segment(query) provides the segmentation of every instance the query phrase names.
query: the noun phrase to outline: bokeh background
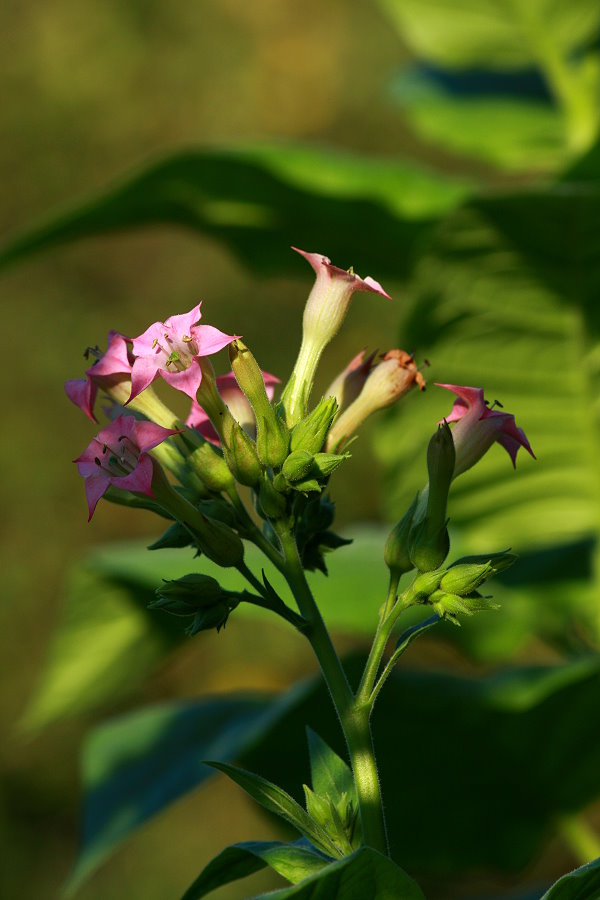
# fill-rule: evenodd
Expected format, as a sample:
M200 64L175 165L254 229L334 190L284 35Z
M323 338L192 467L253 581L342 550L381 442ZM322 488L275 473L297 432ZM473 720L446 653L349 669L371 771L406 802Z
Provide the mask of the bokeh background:
M143 647L143 631L128 645L125 618L112 634L125 650L118 657L92 617L76 619L82 586L68 573L103 542L156 539L161 527L146 514L103 504L88 527L83 489L71 462L92 436L88 423L68 403L61 384L82 372L84 347L104 342L109 327L131 334L202 299L204 320L243 336L265 369L286 378L297 350L303 304L313 275L289 244L329 254L334 262L380 279L395 301L356 295L347 323L325 358L318 388L323 388L359 349L401 346L431 360L431 380L484 384L526 428L540 463L521 458L516 482L499 449L457 492L453 517L458 545L481 552L510 544L527 556L522 575L501 588L512 605L503 618L425 640L408 663L468 675L519 663L555 663L595 652L599 635L596 544L599 525L597 347L598 231L598 10L590 2L514 4L513 14L485 2L474 17L472 5L352 2L221 1L195 4L149 0L78 5L69 0L48 0L42 5L4 3L0 12L2 102L0 153L4 169L0 228L6 242L163 159L191 148L209 153L212 174L193 188L177 166L164 195L177 188L187 215L169 207L147 214L154 187L142 184L115 212L76 220L61 245L36 255L53 228L7 250L2 280L7 375L2 448L2 687L2 897L58 897L78 849L81 800L78 762L84 736L106 717L150 702L241 689L280 690L315 668L301 640L264 620L233 621L225 633ZM216 780L143 827L79 891L82 899L177 896L225 842L280 834L232 785ZM339 526L345 533L360 525L374 564L378 545L368 537L397 519L426 475L422 447L450 401L434 388L366 427L335 487ZM486 871L442 881L440 871L421 874L430 897L507 896L522 883L543 883L583 859L582 840L548 824L545 843L520 873ZM355 625L332 612L340 648L363 649L379 602L357 592L345 605L358 608ZM272 876L260 876L214 895L234 899L279 883ZM590 787L583 832L594 848L595 787ZM265 219L244 179L264 188Z

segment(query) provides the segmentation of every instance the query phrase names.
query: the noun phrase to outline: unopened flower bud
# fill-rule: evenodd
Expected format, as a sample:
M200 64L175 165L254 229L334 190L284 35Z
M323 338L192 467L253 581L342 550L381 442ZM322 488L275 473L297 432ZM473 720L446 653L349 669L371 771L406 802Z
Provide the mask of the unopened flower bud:
M186 631L189 636L193 636L201 631L208 630L214 628L219 632L221 628L225 626L232 608L232 606L226 602L219 602L211 606L207 607L196 614L192 623Z
M306 450L295 450L285 460L282 467L282 473L288 481L293 483L301 480L307 477L313 468L314 462L314 458L313 454Z
M447 527L445 522L440 526L427 516L412 528L409 538L409 550L412 563L420 572L428 572L440 568L447 556L450 548L450 541Z
M263 465L273 468L280 466L287 455L289 444L289 432L285 423L277 414L268 397L262 373L253 355L242 341L237 340L230 343L229 352L233 372L239 385L251 404L255 414L257 430L256 443L258 456Z
M411 593L415 598L424 600L428 598L440 587L440 583L444 574L444 570L425 572L417 576L411 587Z
M477 611L494 610L499 608L499 604L495 603L491 598L482 596L476 592L465 596L446 592L440 589L430 596L429 601L439 615L458 625L459 623L455 617L460 614L471 616Z
M218 493L225 492L234 485L234 480L231 472L222 455L207 441L203 441L200 445L188 455L187 461L194 469L208 489Z
M429 478L426 515L430 518L432 526L439 526L446 521L446 515L448 495L453 476L455 461L455 450L451 431L447 423L443 422L429 442L427 453L427 465Z
M450 567L451 569L459 565L469 564L476 565L489 563L496 575L512 566L518 558L516 554L507 551L488 554L474 555L466 556L459 559L452 563Z
M169 548L181 548L186 547L193 543L193 539L188 529L178 522L174 522L157 540L148 547L149 550L155 550Z
M284 514L286 507L286 500L282 493L276 490L270 480L265 477L261 482L258 495L258 502L260 509L265 517L269 519L278 519Z
M156 599L149 604L150 609L162 609L176 615L188 616L210 607L222 600L224 593L217 580L209 576L196 573L174 580L166 581L163 585L156 589Z
M425 386L424 380L416 365L412 356L404 351L395 349L387 352L380 363L372 369L359 395L336 420L328 435L326 446L327 450L339 449L372 413L390 406L404 395L416 384L423 390Z
M319 452L322 448L338 408L335 398L330 395L321 400L311 413L298 423L292 430L290 442L290 451L303 450L313 453Z
M441 580L440 587L445 591L451 594L456 594L460 596L470 594L475 590L494 573L493 567L488 564L462 564L454 566L448 570Z
M387 539L384 551L384 562L394 576L398 577L412 570L414 566L409 553L409 536L418 500L417 496L404 516L392 529Z
M336 377L325 392L325 396L335 398L338 405L338 411L342 413L359 395L373 367L373 364L377 351L372 352L365 360L365 351L363 350L353 358L343 371Z
M346 459L350 458L350 453L339 454L327 453L316 453L313 462L314 472L318 473L318 477L325 478L332 474Z
M239 424L232 418L227 424L223 437L223 448L226 461L229 468L237 481L241 484L253 487L259 482L262 476L262 467L254 443Z

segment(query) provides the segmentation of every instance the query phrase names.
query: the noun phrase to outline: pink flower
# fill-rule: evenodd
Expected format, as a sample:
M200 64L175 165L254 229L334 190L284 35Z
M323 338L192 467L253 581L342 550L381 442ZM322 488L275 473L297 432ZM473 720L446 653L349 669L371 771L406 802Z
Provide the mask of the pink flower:
M79 406L92 421L97 422L94 412L94 407L98 388L114 387L121 382L128 384L131 376L133 358L128 347L128 339L116 331L110 331L108 336L107 349L103 355L98 348L89 348L86 354L96 356L94 363L86 370L84 379L75 379L65 382L65 390L69 398L75 405Z
M523 446L535 460L535 455L523 430L516 425L514 415L490 407L484 397L483 389L449 384L436 384L455 393L458 397L454 402L450 415L445 418L447 422L457 422L452 431L456 453L454 478L472 467L487 451L495 441L500 443L507 451L515 467L518 449Z
M329 258L317 253L311 253L292 247L309 262L316 274L316 279L304 309L302 343L290 380L284 391L282 398L288 425L294 425L306 414L309 395L311 391L317 366L323 351L337 333L346 315L354 292L370 292L391 299L379 283L370 277L361 278L351 269L345 270L331 264Z
M89 512L88 522L92 517L97 503L111 485L118 488L144 494L153 497L152 486L154 463L148 452L168 437L179 432L172 429L167 429L148 421L139 421L131 416L122 416L102 429L76 461L79 473L85 478L85 489Z
M132 389L130 399L136 397L159 376L176 389L181 391L194 400L203 375L198 363L199 357L215 354L237 337L225 334L212 326L196 324L201 316L199 303L189 313L169 317L165 322L156 322L138 337L133 340L133 351L136 358L132 370Z
M233 416L245 430L255 432L256 424L253 411L250 403L239 387L233 371L216 378L216 383L219 395L230 410ZM220 445L220 439L207 414L194 398L186 423L190 427L194 428L204 437L213 444ZM275 387L280 381L276 376L263 372L263 377L268 398L272 400L274 395Z

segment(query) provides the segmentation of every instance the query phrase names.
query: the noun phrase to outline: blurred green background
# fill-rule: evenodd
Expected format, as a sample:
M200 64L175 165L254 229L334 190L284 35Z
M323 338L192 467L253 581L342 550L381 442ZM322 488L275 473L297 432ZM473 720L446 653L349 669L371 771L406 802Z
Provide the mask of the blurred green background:
M554 663L595 652L599 635L597 538L600 521L598 458L598 237L598 11L593 3L516 3L510 13L491 2L474 5L344 2L289 4L266 0L184 4L146 0L78 6L69 0L50 0L42 6L8 3L0 11L2 103L0 154L5 175L0 230L6 241L116 184L112 205L89 205L62 230L63 247L25 259L35 245L52 244L53 226L8 249L2 284L11 353L2 451L3 573L2 790L0 808L5 854L0 892L5 898L57 897L77 852L81 797L77 765L84 735L107 715L155 701L249 688L279 690L315 668L302 641L270 622L235 619L224 633L184 642L147 633L119 611L113 633L94 622L94 587L68 571L103 541L155 540L161 527L146 514L102 504L88 527L82 486L72 463L93 432L63 396L63 381L81 375L85 346L104 342L109 327L135 336L151 322L203 301L204 321L244 337L265 369L286 378L297 350L303 305L313 274L287 247L300 244L381 280L395 301L356 295L347 323L325 358L317 388L322 389L359 349L398 345L432 361L430 379L484 385L526 429L540 462L520 459L516 477L500 449L457 484L452 515L457 546L478 552L510 545L525 556L520 572L497 588L503 611L414 647L407 664L472 674L510 663ZM81 898L176 897L224 843L278 833L233 786L219 779L149 823L80 889ZM351 534L355 521L381 528L401 514L426 475L422 447L451 400L434 388L367 426L333 489L341 528ZM582 860L549 823L546 843L523 874L488 870L442 882L440 873L415 872L431 897L495 896L522 883L542 883ZM331 580L327 595L340 648L363 649L380 600L356 591L341 611ZM128 189L129 174L188 148L206 152L188 168L181 163ZM214 896L239 898L277 881L259 877ZM110 626L111 605L97 588L97 619ZM53 683L44 675L47 659L69 662ZM69 642L49 647L64 623L77 623ZM363 526L368 558L376 566L377 546ZM600 824L591 786L586 822ZM77 606L84 591L92 600L77 621Z

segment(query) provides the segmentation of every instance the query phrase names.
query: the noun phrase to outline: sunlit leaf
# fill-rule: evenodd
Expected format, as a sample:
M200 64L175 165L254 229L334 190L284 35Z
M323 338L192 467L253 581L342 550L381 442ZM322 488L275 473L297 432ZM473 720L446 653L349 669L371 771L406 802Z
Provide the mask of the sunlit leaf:
M256 900L269 897L273 900L330 900L410 900L424 900L424 896L417 884L401 869L389 859L371 848L363 847L350 856L331 864L292 887L278 890L260 895Z
M305 840L293 843L269 842L249 842L232 845L224 850L207 865L183 896L182 900L198 900L219 887L254 873L268 866L293 884L319 871L328 864L328 859L317 852Z
M458 4L449 0L379 0L380 4L397 27L402 37L418 55L443 65L464 67L481 65L490 68L508 69L520 67L538 59L549 42L554 52L565 55L589 43L596 37L600 24L600 10L595 0L574 0L568 4L560 0L514 0L509 5L501 0L463 0Z

